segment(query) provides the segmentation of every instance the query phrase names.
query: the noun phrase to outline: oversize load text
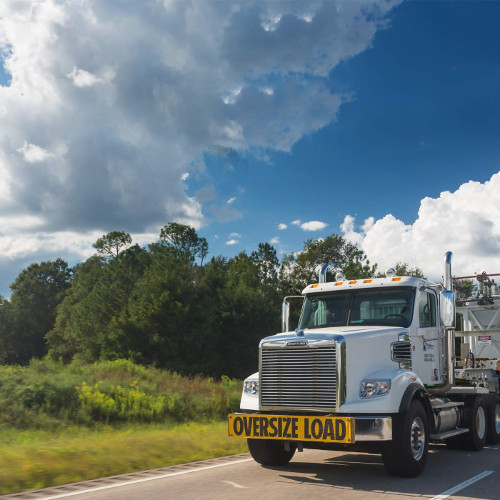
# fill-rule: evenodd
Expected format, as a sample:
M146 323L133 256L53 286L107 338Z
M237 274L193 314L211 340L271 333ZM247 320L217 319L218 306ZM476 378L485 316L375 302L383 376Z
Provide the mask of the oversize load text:
M348 418L297 416L255 415L229 415L229 432L230 436L250 438L263 438L319 441L326 442L353 442L352 419Z

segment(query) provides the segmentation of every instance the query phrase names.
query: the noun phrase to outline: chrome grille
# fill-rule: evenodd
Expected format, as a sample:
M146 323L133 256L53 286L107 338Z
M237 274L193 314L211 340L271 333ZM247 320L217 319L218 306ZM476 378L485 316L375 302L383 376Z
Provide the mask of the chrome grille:
M337 370L336 345L326 347L288 348L261 348L261 372L260 376L261 404L263 408L336 409Z

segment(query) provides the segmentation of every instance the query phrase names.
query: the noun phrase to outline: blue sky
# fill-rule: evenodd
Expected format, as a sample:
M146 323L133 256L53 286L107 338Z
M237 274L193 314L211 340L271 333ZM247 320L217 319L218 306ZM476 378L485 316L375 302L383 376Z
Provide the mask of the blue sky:
M189 10L183 1L129 3L88 1L85 6L65 1L43 1L34 8L8 0L0 8L0 44L6 69L0 71L0 231L0 293L8 294L8 285L28 263L61 256L74 264L92 253L91 243L108 230L127 230L141 245L155 239L162 225L173 220L194 225L209 242L211 255L252 252L259 242L273 241L280 255L300 250L304 240L339 233L362 248L381 268L402 260L421 267L433 278L439 278L444 250L455 251L457 273L500 272L500 89L500 2L374 2L257 2L193 1Z
M301 139L288 154L271 154L269 164L246 157L248 165L219 179L219 186L228 199L236 195L235 184L246 189L234 205L245 212L243 228L241 219L222 224L213 223L203 232L209 239L213 231L222 236L234 231L242 234L241 244L230 249L225 248L224 239L211 241L211 247L218 253L230 254L235 248L253 249L258 242L278 236L285 252L296 251L304 239L338 232L346 214L356 215L361 221L371 216L377 219L389 213L410 225L417 218L420 201L425 197L438 197L442 191L454 191L469 180L484 182L500 169L500 32L497 21L500 17L500 2L445 2L407 2L397 7L391 14L388 27L376 34L372 48L341 64L330 73L328 80L330 89L353 93L353 101L342 106L337 120L318 132ZM325 221L329 226L318 233L307 234L289 223L296 219ZM290 226L287 231L277 231L276 226L283 221Z

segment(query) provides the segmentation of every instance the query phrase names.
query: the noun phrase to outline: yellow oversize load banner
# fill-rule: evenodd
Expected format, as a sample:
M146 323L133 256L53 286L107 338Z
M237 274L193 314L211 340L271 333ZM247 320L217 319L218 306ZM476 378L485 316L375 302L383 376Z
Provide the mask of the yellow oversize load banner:
M355 422L353 417L307 416L252 414L230 414L228 418L229 430L229 436L234 437L266 439L275 439L305 441L313 441L337 443L355 443Z

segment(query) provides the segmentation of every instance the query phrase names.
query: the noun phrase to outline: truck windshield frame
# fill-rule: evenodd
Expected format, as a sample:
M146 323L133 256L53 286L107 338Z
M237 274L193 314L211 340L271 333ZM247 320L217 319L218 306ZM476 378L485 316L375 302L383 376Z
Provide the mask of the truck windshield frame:
M311 294L306 295L299 322L299 329L347 326L394 326L408 328L412 323L414 311L416 288L408 286L399 287L381 287L366 289L359 289L343 290Z

